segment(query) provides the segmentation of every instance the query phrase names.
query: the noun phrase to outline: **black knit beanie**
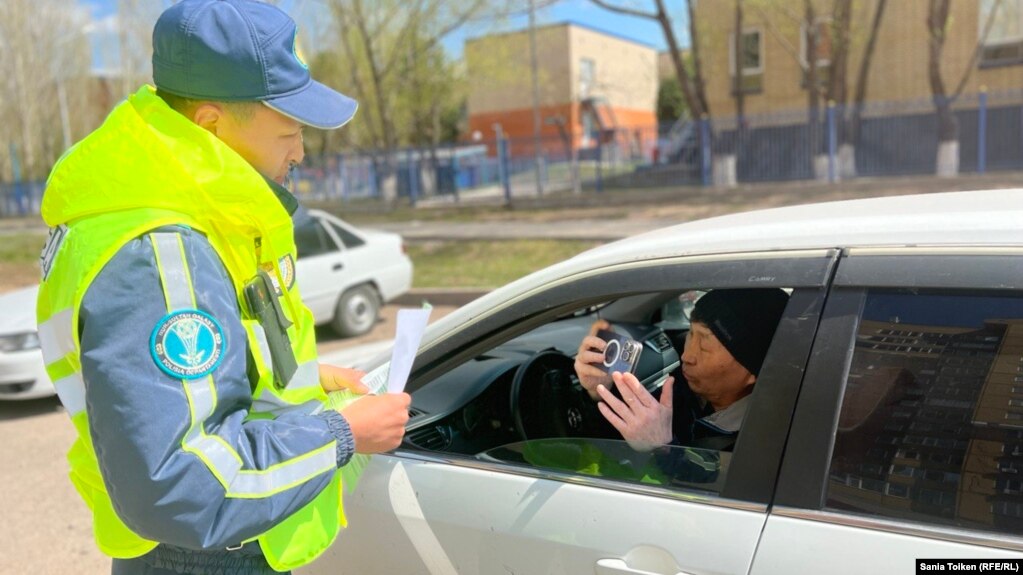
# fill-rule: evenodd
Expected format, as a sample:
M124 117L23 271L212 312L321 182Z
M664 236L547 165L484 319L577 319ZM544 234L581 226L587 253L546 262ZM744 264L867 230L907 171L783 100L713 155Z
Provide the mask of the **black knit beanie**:
M769 346L788 300L788 293L778 288L765 289L745 288L741 289L719 289L711 291L698 300L691 316L691 321L705 324L738 362L754 375L758 376Z

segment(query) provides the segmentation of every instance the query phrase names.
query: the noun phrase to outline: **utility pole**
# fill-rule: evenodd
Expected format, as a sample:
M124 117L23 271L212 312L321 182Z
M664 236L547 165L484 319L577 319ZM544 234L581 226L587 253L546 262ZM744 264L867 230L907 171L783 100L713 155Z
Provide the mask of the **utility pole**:
M533 95L534 143L536 187L538 196L543 196L543 181L541 164L543 160L541 146L541 127L540 100L536 38L535 0L529 0L529 33L531 68Z

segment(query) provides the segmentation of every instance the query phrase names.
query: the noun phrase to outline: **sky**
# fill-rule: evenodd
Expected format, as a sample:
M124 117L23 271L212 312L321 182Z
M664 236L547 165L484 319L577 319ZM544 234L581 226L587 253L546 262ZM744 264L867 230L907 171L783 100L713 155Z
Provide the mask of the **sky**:
M666 50L666 43L659 24L652 20L623 15L603 9L588 0L555 0L552 4L536 11L538 25L572 22L651 46L660 51ZM94 24L92 38L94 68L117 68L116 15L117 0L74 0L90 11ZM465 40L490 33L524 29L528 26L527 0L519 0L523 7L520 13L500 20L477 20L448 35L442 43L453 59L461 58ZM277 5L298 19L301 27L303 18L316 18L317 11L323 11L323 0L280 0ZM689 41L683 0L667 3L676 11L672 14L678 40L682 47L688 47ZM620 5L652 12L653 0L609 0ZM143 0L170 6L170 0ZM538 5L548 4L551 0L535 0Z

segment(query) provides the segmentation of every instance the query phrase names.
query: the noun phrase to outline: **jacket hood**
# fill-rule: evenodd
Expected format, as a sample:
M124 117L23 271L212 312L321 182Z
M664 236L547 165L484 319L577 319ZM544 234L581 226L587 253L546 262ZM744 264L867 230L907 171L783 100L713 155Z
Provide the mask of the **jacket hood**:
M254 223L257 214L272 210L274 216L287 216L265 179L232 149L215 137L166 105L151 86L144 87L116 107L100 127L69 150L52 170L42 201L41 212L45 222L52 227L91 215L138 208L164 209L186 213L199 220L242 225Z

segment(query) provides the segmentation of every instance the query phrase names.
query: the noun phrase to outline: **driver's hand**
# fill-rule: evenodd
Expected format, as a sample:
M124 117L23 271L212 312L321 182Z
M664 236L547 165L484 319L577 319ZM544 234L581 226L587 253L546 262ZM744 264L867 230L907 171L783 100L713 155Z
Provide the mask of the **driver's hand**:
M598 330L610 330L611 326L608 321L600 319L593 323L587 336L582 340L575 359L574 368L582 386L594 401L601 400L596 389L601 385L610 388L614 383L610 375L606 373L594 364L603 364L604 350L606 346L605 341L596 336Z
M644 388L633 374L614 372L613 376L622 398L618 399L607 388L602 386L598 389L602 402L598 404L598 408L607 420L617 429L632 448L641 451L649 451L661 445L668 444L672 438L673 396L674 377L668 377L663 385L660 400L654 397Z

